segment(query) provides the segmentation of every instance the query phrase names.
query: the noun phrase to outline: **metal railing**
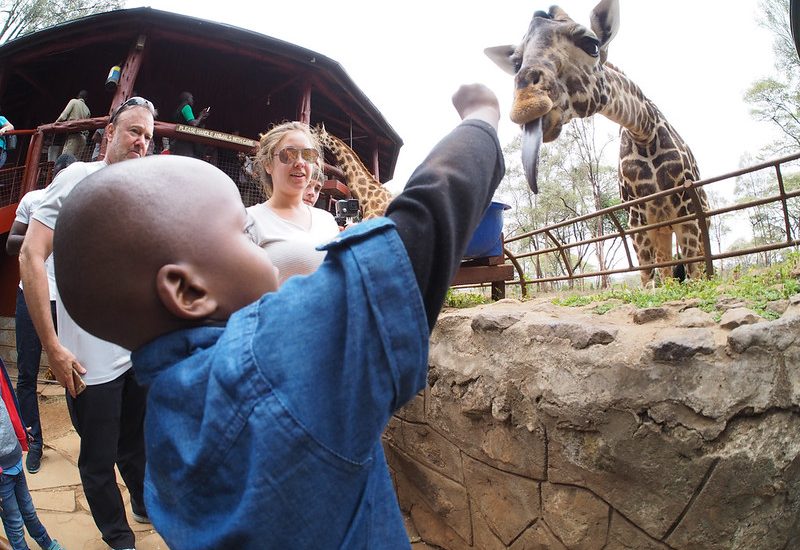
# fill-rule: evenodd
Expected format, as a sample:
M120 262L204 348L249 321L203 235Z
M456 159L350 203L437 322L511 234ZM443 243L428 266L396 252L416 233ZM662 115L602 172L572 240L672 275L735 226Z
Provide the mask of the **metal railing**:
M782 167L800 158L800 152L718 176L694 182L687 182L681 186L553 224L534 230L504 238L503 246L505 259L515 267L518 278L506 283L512 285L520 285L522 296L527 295L527 286L597 277L616 275L698 262L702 262L708 275L714 273L714 261L753 254L800 246L800 224L790 216L790 201L795 200L800 204L800 190L786 191ZM775 241L713 254L708 222L715 217L734 212L757 208L777 203L781 212L783 236ZM629 237L635 234L689 221L697 221L704 250L702 256L638 265ZM703 211L697 190L720 182L770 168L774 169L777 182L777 194L751 201ZM692 203L688 214L671 220L634 228L626 227L623 222L625 213L631 206L672 196L678 193L686 193ZM621 243L625 258L623 267L593 271L576 270L571 259L571 249L597 244L606 246L609 240L611 247ZM568 243L557 235L559 231L577 224L602 223L603 219L607 219L615 230ZM564 274L532 277L524 271L522 261L528 258L535 259L544 256L557 259ZM546 242L546 247L523 252L514 250L514 244L528 238L533 242ZM463 285L467 287L486 285Z

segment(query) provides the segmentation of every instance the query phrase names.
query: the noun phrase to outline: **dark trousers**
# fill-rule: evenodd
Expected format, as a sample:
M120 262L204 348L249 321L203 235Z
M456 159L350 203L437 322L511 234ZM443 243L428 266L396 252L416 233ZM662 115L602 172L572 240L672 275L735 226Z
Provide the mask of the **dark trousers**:
M143 430L146 390L136 382L132 367L117 379L103 384L89 386L74 400L67 392L67 402L73 425L81 438L78 465L83 488L94 520L105 542L113 548L134 548L135 537L127 522L122 498L116 480L114 468L116 464L131 496L131 504L135 512L144 514L143 487L145 468L145 454Z
M17 293L15 318L18 377L16 390L19 403L21 416L25 426L30 428L29 432L32 438L31 448L41 450L43 445L43 439L40 422L37 391L37 382L42 350L42 346L33 324L27 307L22 289L18 288ZM56 313L55 302L51 301L51 311L55 325Z

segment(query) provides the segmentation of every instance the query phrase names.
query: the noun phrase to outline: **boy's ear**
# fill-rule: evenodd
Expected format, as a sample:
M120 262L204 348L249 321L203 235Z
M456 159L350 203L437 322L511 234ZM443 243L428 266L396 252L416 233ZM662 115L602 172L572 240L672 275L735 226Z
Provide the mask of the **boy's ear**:
M194 320L200 319L210 316L217 308L217 301L210 296L202 280L191 267L174 264L167 264L160 268L156 276L156 287L158 295L162 303L171 314L181 319Z

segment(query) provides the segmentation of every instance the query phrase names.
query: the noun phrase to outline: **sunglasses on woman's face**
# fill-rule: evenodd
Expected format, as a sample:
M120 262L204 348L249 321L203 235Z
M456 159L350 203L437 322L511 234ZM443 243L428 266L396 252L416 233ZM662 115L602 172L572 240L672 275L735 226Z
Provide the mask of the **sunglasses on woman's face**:
M316 163L319 157L319 152L313 148L306 148L300 149L293 147L286 147L274 156L277 156L281 163L289 165L295 163L300 156L308 163Z

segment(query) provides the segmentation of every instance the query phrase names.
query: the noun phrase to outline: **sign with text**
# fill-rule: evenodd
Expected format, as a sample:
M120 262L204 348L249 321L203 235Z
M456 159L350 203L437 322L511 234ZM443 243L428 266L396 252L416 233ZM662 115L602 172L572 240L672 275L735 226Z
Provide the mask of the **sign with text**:
M257 141L244 137L208 129L186 125L178 124L175 127L176 132L194 135L212 139L236 144L254 148L258 145Z

